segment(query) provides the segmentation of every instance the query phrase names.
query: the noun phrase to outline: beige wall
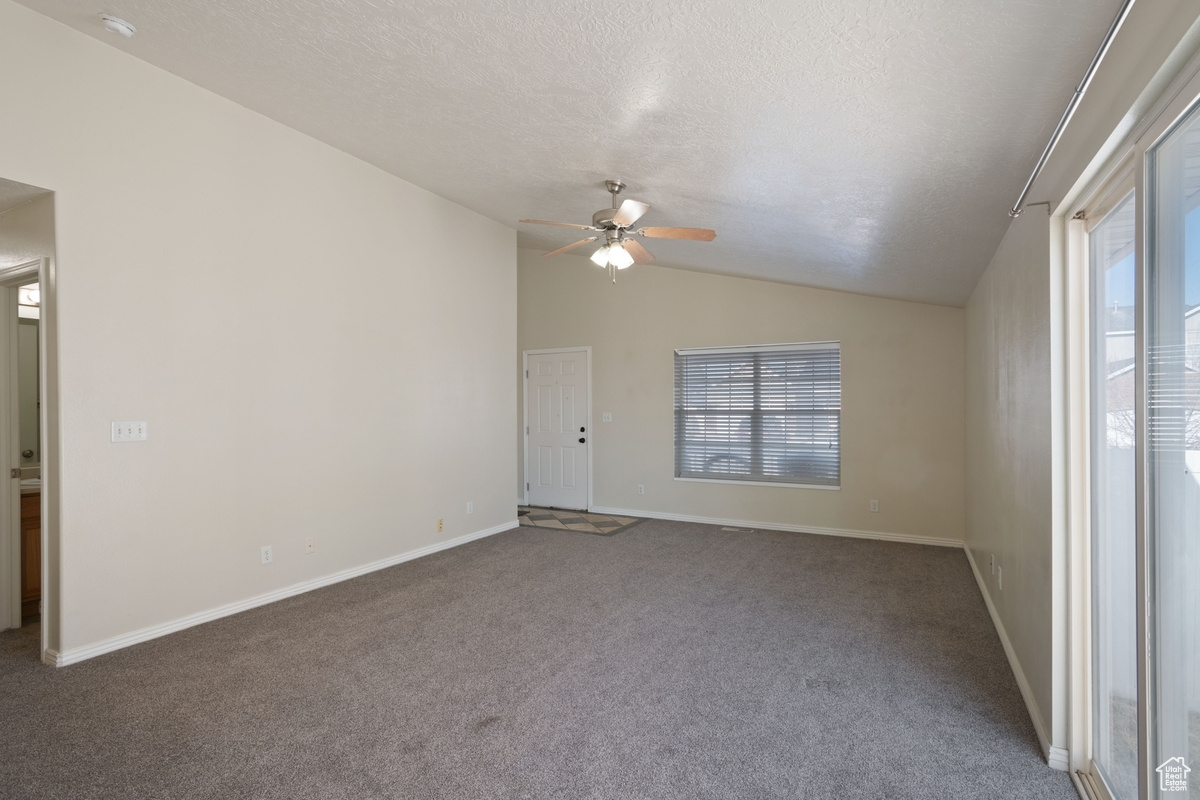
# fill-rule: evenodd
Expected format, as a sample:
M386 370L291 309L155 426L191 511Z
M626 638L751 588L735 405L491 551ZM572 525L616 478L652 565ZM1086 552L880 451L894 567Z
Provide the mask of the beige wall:
M1014 222L967 306L967 537L977 566L983 571L991 597L1026 674L1046 677L1030 684L1039 709L1050 709L1053 642L1052 615L1051 503L1050 282L1048 272L1049 234L1046 215L1030 212ZM1003 570L1004 590L999 592L988 561L993 554Z
M1069 198L1094 177L1101 162L1148 113L1170 74L1180 66L1179 54L1166 62L1198 15L1195 3L1187 0L1136 3L1030 198L1034 201L1050 200L1056 216L1047 217L1045 207L1032 207L1014 221L967 305L967 547L981 574L983 588L995 614L1044 746L1066 748L1068 731L1067 526L1066 380L1064 290L1064 213ZM993 554L1003 570L1003 589L988 567Z
M514 521L511 421L517 412L517 385L510 366L516 329L515 232L14 4L0 1L0 72L20 79L1 82L0 176L55 191L57 251L57 351L62 400L56 449L61 465L61 602L51 643L68 652ZM111 420L148 420L148 442L111 444ZM259 547L273 545L276 563L260 567ZM315 536L316 553L302 554L306 536Z
M519 350L592 345L594 506L698 517L961 540L964 522L964 319L963 310L641 265L621 272L615 286L585 258L568 255L543 260L536 251L519 251ZM673 354L674 348L835 340L843 343L843 474L841 491L683 482L673 480ZM869 512L869 499L879 499L880 513ZM599 422L602 412L612 412L613 423ZM645 485L645 496L636 495L637 484ZM521 439L518 414L518 459Z

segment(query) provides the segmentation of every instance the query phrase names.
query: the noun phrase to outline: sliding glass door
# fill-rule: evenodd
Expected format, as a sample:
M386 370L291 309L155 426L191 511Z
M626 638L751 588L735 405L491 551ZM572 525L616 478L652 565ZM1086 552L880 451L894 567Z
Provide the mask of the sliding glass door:
M1069 421L1071 618L1070 760L1078 785L1090 800L1200 800L1200 57L1197 53L1164 94L1152 116L1143 120L1108 162L1097 166L1094 181L1068 213L1069 282L1067 286L1070 417Z
M1135 265L1135 197L1130 192L1094 225L1088 236L1091 286L1091 377L1092 527L1091 531L1092 639L1092 733L1094 765L1115 800L1137 800L1138 792L1136 496L1135 331L1136 270Z
M1149 154L1148 177L1151 189L1148 268L1146 286L1146 435L1148 553L1153 575L1148 607L1151 680L1153 779L1162 798L1200 798L1200 109L1193 108Z

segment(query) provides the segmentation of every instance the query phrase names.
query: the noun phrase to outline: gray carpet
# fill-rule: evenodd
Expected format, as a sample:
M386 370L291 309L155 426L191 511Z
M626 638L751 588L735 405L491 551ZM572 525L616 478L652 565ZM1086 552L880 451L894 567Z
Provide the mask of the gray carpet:
M59 670L36 663L36 642L16 630L0 634L0 790L3 797L220 798L1076 798L1069 778L1043 764L1026 711L962 551L790 533L727 533L715 527L650 520L610 538L526 527Z

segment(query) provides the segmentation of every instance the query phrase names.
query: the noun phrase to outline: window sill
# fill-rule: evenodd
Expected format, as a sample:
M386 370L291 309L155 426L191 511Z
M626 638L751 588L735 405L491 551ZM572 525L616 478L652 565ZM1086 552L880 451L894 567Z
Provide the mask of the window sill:
M763 486L770 487L829 490L840 491L840 485L836 486L801 484L774 482L725 479L673 477L675 481L684 482L694 482L733 485Z

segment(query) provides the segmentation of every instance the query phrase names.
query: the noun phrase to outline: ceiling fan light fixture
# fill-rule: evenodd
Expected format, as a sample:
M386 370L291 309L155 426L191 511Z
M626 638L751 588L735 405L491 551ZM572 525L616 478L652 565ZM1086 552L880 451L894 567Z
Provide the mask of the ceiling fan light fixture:
M634 263L634 259L623 246L618 243L610 246L608 256L609 262L619 269L624 269L630 266Z
M633 237L668 238L701 241L712 241L716 234L712 229L669 227L644 227L633 231L633 226L650 208L649 204L628 198L618 207L616 197L625 186L622 181L608 180L604 184L612 196L612 207L594 212L591 225L522 218L521 223L561 226L595 232L597 234L542 254L545 257L552 257L581 247L604 237L602 244L591 254L590 259L596 265L607 270L614 283L617 271L638 264L649 264L655 257Z

